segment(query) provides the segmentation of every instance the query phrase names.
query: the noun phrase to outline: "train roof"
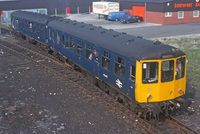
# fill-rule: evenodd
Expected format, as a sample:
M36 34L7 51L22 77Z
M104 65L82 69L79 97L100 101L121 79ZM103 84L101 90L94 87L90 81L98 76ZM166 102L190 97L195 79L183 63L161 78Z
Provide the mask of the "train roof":
M132 36L125 33L120 33L112 30L108 30L101 27L97 27L90 24L87 24L74 21L67 19L56 19L51 21L48 25L53 28L63 32L65 32L71 35L84 40L91 43L117 53L123 56L136 60L160 59L167 58L180 57L178 56L186 55L183 52L176 48L165 44L163 44L160 42L155 42L143 39L144 38Z
M156 59L171 58L178 57L186 54L174 47L164 44L160 42L155 42L143 39L144 38L132 36L125 33L121 33L111 30L105 29L101 27L97 27L90 24L86 24L82 22L78 22L67 19L65 19L57 17L53 17L45 15L35 13L20 11L18 11L13 13L12 12L12 16L16 16L21 18L40 23L45 24L48 22L48 26L73 36L104 48L108 50L112 51L126 57L136 60L143 60Z
M42 14L29 12L23 11L16 11L15 13L14 11L11 15L11 16L15 16L28 20L43 24L45 24L50 20L54 18L54 17Z

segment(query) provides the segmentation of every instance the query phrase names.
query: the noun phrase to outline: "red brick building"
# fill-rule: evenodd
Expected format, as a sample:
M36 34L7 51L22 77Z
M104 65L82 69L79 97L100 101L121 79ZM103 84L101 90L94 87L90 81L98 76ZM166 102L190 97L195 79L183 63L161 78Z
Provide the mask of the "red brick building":
M200 0L117 0L120 4L120 9L123 10L130 11L128 12L132 15L135 15L142 16L145 21L151 23L161 24L163 25L172 24L185 23L200 22ZM114 1L116 0L112 0L110 1Z

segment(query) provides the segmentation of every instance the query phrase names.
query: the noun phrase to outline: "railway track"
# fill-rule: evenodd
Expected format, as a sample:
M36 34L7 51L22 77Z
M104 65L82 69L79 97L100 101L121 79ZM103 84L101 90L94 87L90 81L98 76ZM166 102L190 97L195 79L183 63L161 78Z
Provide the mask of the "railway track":
M119 117L120 116L127 121L132 123L137 127L141 128L142 132L144 133L157 134L161 133L161 132L147 122L138 117L132 112L118 102L116 101L100 89L91 83L85 78L81 76L81 74L75 71L68 65L64 64L58 60L53 59L41 54L21 46L4 40L0 39L0 46L4 49L5 49L38 65L42 67L46 70L52 73L56 76L65 81L65 83L70 83L72 84L71 88L77 89L91 97L92 97L99 102L104 104L106 107L110 108L114 112L115 112L119 113Z
M177 118L170 116L172 117L167 118L166 121L167 122L174 128L181 132L181 133L188 134L200 134L200 133L197 132L191 128L187 126L181 122L176 119Z
M127 108L118 102L116 101L103 91L91 83L79 73L72 69L70 66L63 63L58 60L54 57L50 55L46 56L44 55L29 49L13 43L0 39L0 45L1 47L10 51L42 67L46 70L52 73L56 76L68 83L72 84L71 88L77 89L91 97L95 99L99 102L104 104L105 106L110 108L121 116L127 121L133 123L135 127L140 127L143 133L157 134L162 133L161 131L146 121L140 118ZM177 120L175 118L171 117L171 118L166 120L166 122L174 125L171 125L172 127L177 129L177 133L182 132L186 133L187 134L199 134L193 130Z

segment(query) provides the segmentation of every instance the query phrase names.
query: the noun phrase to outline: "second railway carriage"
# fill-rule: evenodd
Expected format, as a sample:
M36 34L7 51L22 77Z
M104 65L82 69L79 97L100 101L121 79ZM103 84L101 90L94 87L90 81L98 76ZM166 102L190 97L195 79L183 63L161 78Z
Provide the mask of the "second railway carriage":
M48 44L51 48L63 55L75 65L87 71L87 76L91 75L91 80L101 87L109 87L108 90L112 88L117 89L116 92L112 92L117 98L121 98L123 101L128 98L140 105L139 109L147 109L151 112L158 113L162 111L168 111L169 109L173 109L176 104L181 102L179 97L184 96L186 89L186 54L174 47L157 42L146 40L140 37L136 37L128 35L125 33L121 33L88 24L78 22L67 19L57 18L53 19L42 15L37 15L39 19L28 18L29 13L23 12L17 12L12 15L12 28L23 34L34 38ZM23 28L23 25L17 25L16 20L21 21L24 23L31 23L42 24L43 34L38 38L33 30ZM128 102L128 106L133 104Z
M44 30L46 30L47 23L51 20L55 18L47 15L29 12L19 11L18 11L11 14L11 24L12 28L22 34L22 35L24 39L26 37L24 35L26 35L44 43L47 43L46 35L44 34L48 33Z

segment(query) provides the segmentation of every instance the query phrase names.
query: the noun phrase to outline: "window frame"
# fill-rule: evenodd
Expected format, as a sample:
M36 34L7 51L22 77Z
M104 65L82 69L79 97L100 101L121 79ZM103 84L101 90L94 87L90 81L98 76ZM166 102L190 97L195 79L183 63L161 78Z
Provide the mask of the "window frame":
M132 65L130 65L130 79L131 81L135 82L135 77L136 77L136 67ZM134 67L134 73L133 73L133 67ZM133 75L134 74L134 75ZM132 79L133 78L133 79Z
M153 62L143 62L142 65L142 83L145 84L157 84L159 81L159 62L155 61L151 61ZM151 82L151 76L149 76L149 78L144 78L143 74L144 76L143 70L149 68L147 66L149 65L146 65L150 63L157 63L157 81L156 79L153 81L153 77ZM151 75L151 73L150 71L148 75ZM156 72L155 73L155 77L154 78L156 78ZM144 63L145 65L146 63L145 67L146 66L144 69ZM150 69L151 71L151 66L149 67ZM145 72L145 76L147 77L146 74Z
M193 13L193 18L198 18L199 16L199 10L194 10ZM195 16L195 12L197 12L197 16Z
M79 40L76 40L76 54L80 56L83 56L83 42ZM80 49L82 50L79 50Z
M91 45L87 43L85 45L85 59L87 59L87 60L92 61L93 57L92 58L91 60L89 58L92 53L92 49L93 49L92 45ZM88 53L89 51L89 55Z
M184 18L184 11L178 11L178 19L183 19ZM181 17L180 15L182 15ZM182 14L181 14L182 13Z
M172 17L172 12L165 12L165 17Z
M125 69L126 60L118 56L115 56L114 59L115 59L114 62L114 74L119 77L125 79L125 73L126 67Z
M102 50L101 53L102 53L101 56L101 67L106 70L109 71L110 71L110 61L111 61L110 57L110 53L106 51ZM107 67L105 66L108 62L108 66ZM103 61L107 60L106 61L106 62Z

